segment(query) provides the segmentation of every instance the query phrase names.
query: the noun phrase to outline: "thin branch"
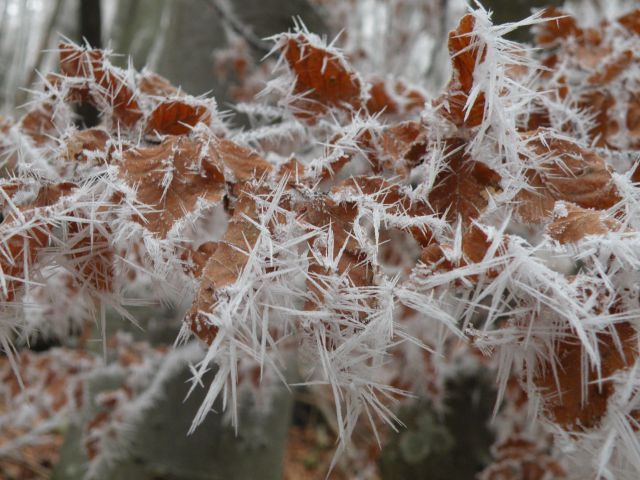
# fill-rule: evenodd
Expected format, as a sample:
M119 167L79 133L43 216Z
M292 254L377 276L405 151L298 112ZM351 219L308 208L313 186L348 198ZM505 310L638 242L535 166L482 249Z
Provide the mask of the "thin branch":
M245 39L249 46L262 56L267 55L270 51L270 49L266 43L252 32L250 28L244 23L232 12L227 8L218 0L202 0L207 4L214 9L221 19L228 24L231 29Z

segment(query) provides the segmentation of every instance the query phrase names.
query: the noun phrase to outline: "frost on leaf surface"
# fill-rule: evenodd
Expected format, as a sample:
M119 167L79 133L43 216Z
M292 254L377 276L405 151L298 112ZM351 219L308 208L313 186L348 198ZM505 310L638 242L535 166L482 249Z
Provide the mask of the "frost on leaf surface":
M328 43L300 26L273 38L273 70L220 54L217 60L243 73L238 110L248 118L246 129L233 128L212 98L190 96L157 74L114 67L109 52L67 44L60 45L60 73L46 75L21 118L0 123L0 143L8 175L0 184L2 219L0 226L0 346L8 354L2 372L16 375L29 360L12 346L17 337L43 327L52 335L96 321L103 331L107 309L128 316L125 305L133 294L183 305L181 329L173 351L103 337L105 348L120 351L117 370L144 379L106 393L99 399L101 410L82 433L92 472L100 472L126 440L126 430L159 394L163 379L173 367L191 362L192 389L205 388L205 398L193 421L194 430L218 404L237 426L245 394L261 400L267 386L296 377L325 408L338 438L337 453L370 452L400 427L395 408L413 394L424 397L439 411L446 409L445 383L455 374L471 368L491 372L496 382L493 459L481 478L546 478L576 473L576 478L631 478L640 469L638 332L640 315L640 192L639 188L640 104L637 12L620 11L592 26L582 25L580 16L551 8L514 24L494 25L489 12L478 5L453 19L453 30L443 34L452 75L439 91L411 71L420 56L398 50L398 62L379 58L351 34ZM74 124L74 104L92 103L100 114L100 125L89 129ZM512 29L534 25L534 47L507 40ZM18 375L9 396L20 399ZM374 465L364 454L353 465Z

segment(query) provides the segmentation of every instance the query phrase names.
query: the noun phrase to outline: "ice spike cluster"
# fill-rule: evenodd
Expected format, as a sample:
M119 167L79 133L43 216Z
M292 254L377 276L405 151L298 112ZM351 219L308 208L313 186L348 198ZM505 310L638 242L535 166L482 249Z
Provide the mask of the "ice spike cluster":
M514 24L492 25L490 13L479 6L468 9L447 37L452 77L436 95L417 80L356 69L347 52L300 27L272 38L274 69L260 94L237 107L248 116L250 127L235 129L213 99L191 97L156 74L113 67L108 52L67 44L60 45L60 71L47 77L20 121L3 120L1 141L7 174L0 184L3 220L0 226L0 343L18 376L21 366L10 342L35 330L58 336L91 318L104 322L106 308L126 314L127 299L141 292L164 303L186 296L192 299L177 343L196 337L204 352L194 365L194 390L214 364L217 372L192 426L196 429L219 398L234 423L242 385L273 377L287 383L294 368L305 385L331 398L342 453L357 428L369 428L378 439L398 423L393 407L410 393L443 405L442 383L454 370L481 365L495 373L497 391L495 460L483 473L484 479L549 478L637 478L640 470L640 363L638 356L640 316L640 10L620 12L591 26L582 26L576 17L550 8ZM101 114L97 128L78 128L73 105L92 104ZM530 26L535 30L534 46L505 39L513 29Z

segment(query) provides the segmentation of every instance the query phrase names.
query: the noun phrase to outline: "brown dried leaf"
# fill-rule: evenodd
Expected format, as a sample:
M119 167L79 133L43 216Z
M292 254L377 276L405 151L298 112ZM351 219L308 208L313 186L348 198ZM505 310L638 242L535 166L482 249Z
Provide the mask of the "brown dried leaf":
M107 158L107 144L110 139L109 135L105 130L98 128L91 128L83 130L74 133L65 140L66 149L65 156L68 161L87 162L88 158L85 152L105 152L105 158Z
M294 91L297 95L306 94L304 98L295 104L303 111L301 118L309 118L316 114L324 113L326 107L351 108L357 109L361 107L362 97L362 87L361 82L357 75L345 61L330 50L313 45L309 38L303 34L297 34L288 38L284 45L284 55L289 67L296 76Z
M430 206L424 201L410 199L398 184L393 184L381 177L358 176L349 178L333 188L332 193L343 192L351 190L356 194L371 195L376 202L387 207L387 212L392 215L408 217L416 217L430 215L434 213ZM405 229L406 232L411 234L418 244L422 246L428 245L432 239L432 232L425 226L414 225ZM343 218L350 229L357 210L357 204L345 201L340 203L348 214ZM331 200L324 203L331 206Z
M178 100L169 100L161 103L154 109L150 115L146 128L146 133L156 133L162 135L185 135L189 133L194 126L200 122L208 122L210 118L210 112L206 105L202 104L193 104Z
M366 152L376 171L381 171L394 168L396 172L404 176L408 175L411 170L423 161L427 150L427 127L418 121L407 121L384 128L378 136L370 135L362 140L362 149Z
M13 278L6 280L6 292L2 291L0 294L3 296L5 301L12 301L23 285L19 279L23 277L25 272L25 267L30 268L36 258L39 251L48 245L50 230L50 226L41 223L37 223L28 228L23 228L17 233L12 234L2 241L2 248L3 252L0 256L0 268L4 276ZM7 216L0 226L12 230L20 227L22 223L18 223L14 216Z
M472 105L465 111L465 106L472 89L475 66L484 60L486 52L482 45L478 43L478 38L473 34L475 19L470 13L461 18L457 28L449 33L448 47L452 62L453 70L451 79L446 89L446 93L434 101L436 105L442 105L441 111L445 117L457 126L476 127L482 122L484 116L485 102L485 96L483 92L479 94Z
M105 102L112 106L115 120L130 128L143 116L133 92L125 80L108 64L103 51L95 49L86 49L75 45L63 43L59 45L61 73L69 77L79 77L87 80L86 84L71 92L71 97L66 100L75 101L79 97L84 101L92 104L97 108L101 108ZM92 88L94 84L97 88Z
M553 221L546 228L549 235L562 244L575 243L589 235L603 235L612 231L619 231L622 227L616 220L609 218L604 218L601 211L581 208L573 203L563 203L561 209L556 208ZM562 214L558 213L562 210Z
M211 345L219 329L215 326L209 323L203 313L210 313L217 301L219 290L232 284L237 280L248 260L248 256L259 236L259 229L248 219L257 219L255 203L248 192L243 191L238 199L233 216L229 222L227 230L222 240L215 245L210 245L205 248L213 250L206 263L202 272L200 285L192 306L185 319L192 331L201 339Z
M534 373L534 380L544 398L543 406L550 419L567 430L580 431L596 427L607 411L608 401L614 390L614 384L611 378L616 372L629 368L637 358L637 332L631 324L623 322L614 325L615 334L620 339L619 344L610 332L598 333L598 345L601 362L601 377L594 368L589 366L585 376L582 371L585 353L581 344L574 334L568 335L566 339L559 341L555 348L554 360L558 368L555 376L549 363L543 364L539 370ZM583 387L581 378L586 378L587 386ZM582 393L585 389L588 397L583 400Z
M500 190L501 176L485 164L467 157L463 150L464 141L457 139L448 139L445 150L448 166L439 173L436 178L428 199L435 212L446 217L449 222L456 222L460 217L465 224L477 217L488 206L488 196L491 191Z
M535 30L536 34L535 41L539 46L547 47L556 46L565 39L571 36L578 36L582 30L578 27L576 19L555 7L548 7L542 14L541 18L547 18L549 20L536 26Z
M330 227L333 233L336 252L346 244L346 250L353 252L359 252L359 245L355 238L351 236L353 222L358 212L358 208L354 203L348 202L338 203L327 197L322 197L307 203L301 209L301 221L306 222L318 228Z
M634 60L634 53L630 50L625 50L618 55L613 59L605 64L599 71L593 73L587 80L592 85L601 85L609 83L624 71Z
M211 140L211 148L212 154L218 163L222 164L231 171L237 182L246 182L255 179L259 179L272 170L272 165L258 154L251 150L235 143L230 140L222 138L215 138Z
M469 225L465 230L462 237L462 257L456 260L451 258L453 251L452 245L443 245L433 242L423 249L420 259L426 265L435 271L442 272L450 271L483 261L492 243L483 229L474 223ZM499 273L497 269L492 268L485 273L490 277L494 277ZM477 281L479 275L470 275L465 278L472 281ZM509 236L505 236L500 244L502 248ZM500 255L500 248L496 251L495 256Z
M578 105L581 109L589 110L595 114L595 118L593 120L595 124L593 128L589 131L590 139L595 141L595 146L600 147L605 147L609 146L609 139L619 131L619 126L617 121L614 116L609 114L615 105L616 101L612 93L605 90L592 90L583 94Z
M286 176L289 178L289 182L296 182L300 179L305 176L305 166L294 158L292 158L284 163L280 165L277 174L277 178L282 178Z
M5 211L5 216L0 226L1 231L12 232L3 239L0 257L0 268L4 275L16 278L7 280L7 301L11 301L23 284L19 279L24 277L25 269L30 269L40 250L48 245L51 232L53 226L44 219L38 218L40 208L52 205L75 189L76 185L70 182L64 182L53 184L46 184L41 187L34 201L30 204L19 208L23 219L18 219L17 213L12 210ZM11 197L19 189L13 184L7 184L2 187Z
M539 169L527 171L528 183L535 191L522 189L515 198L520 203L517 210L520 217L527 222L538 222L550 215L557 200L571 202L583 208L608 209L620 200L610 172L604 160L595 153L585 149L569 140L546 136L544 140L532 139L535 152L542 157L551 157L541 163Z
M97 229L78 222L70 224L68 245L71 251L68 257L73 268L75 284L81 289L87 287L99 292L109 292L113 291L114 269L114 251L109 242L107 237Z
M159 211L146 213L144 219L135 217L136 221L161 237L165 237L174 224L195 208L199 198L215 204L221 202L225 192L225 179L219 157L212 146L195 139L169 136L159 145L128 150L124 152L119 174L120 178L132 187L137 187L137 199Z
M0 459L0 470L3 479L35 480L48 477L58 460L63 441L62 430L46 428L46 421L53 421L55 415L78 410L81 406L84 385L83 378L89 370L95 366L95 357L85 352L62 348L53 348L44 352L36 352L26 349L19 352L17 361L25 388L21 388L10 361L6 355L0 356L0 414L3 418L2 434L0 438L0 448L9 447L10 455L3 455ZM24 404L29 404L29 412L25 412Z
M184 269L186 273L196 278L201 276L206 264L217 248L219 244L218 242L205 242L195 249L189 246L186 246L182 255L181 254L181 259L184 263Z
M523 437L513 435L494 447L495 461L484 470L479 476L479 480L545 480L565 477L566 473L558 461L550 456L535 443Z
M636 9L620 17L617 21L630 32L640 35L640 9Z
M630 92L630 98L627 105L626 126L629 134L635 139L640 139L640 92Z
M309 266L307 272L311 278L306 283L308 290L313 294L313 300L306 301L305 310L314 310L324 304L324 295L323 290L331 287L324 281L323 277L334 275L346 275L351 285L359 287L371 286L374 272L372 265L367 261L365 254L343 251L338 261L336 271L332 271L325 267L318 264L313 258L309 258ZM324 255L328 252L321 250ZM364 320L364 316L360 319Z
M369 99L366 105L369 113L374 114L381 112L391 115L401 113L405 113L424 108L426 97L419 89L410 87L401 80L397 80L390 85L386 81L378 79L373 79L369 91Z
M37 146L42 146L51 141L56 136L57 132L56 126L53 120L54 110L53 104L47 101L36 105L33 109L23 116L19 123L19 128L34 141Z
M171 97L182 96L183 94L180 90L171 84L167 79L155 73L146 71L139 77L137 87L141 93L149 96L164 97Z
M52 205L63 197L68 195L74 191L77 187L77 185L71 182L61 182L59 183L42 185L39 190L33 205L35 207L44 207Z

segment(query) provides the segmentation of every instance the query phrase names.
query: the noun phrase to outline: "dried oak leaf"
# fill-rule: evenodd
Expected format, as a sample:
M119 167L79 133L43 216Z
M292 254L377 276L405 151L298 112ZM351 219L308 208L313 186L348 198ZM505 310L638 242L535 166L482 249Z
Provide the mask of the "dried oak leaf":
M484 116L485 104L485 93L481 91L471 106L465 107L473 86L475 66L483 61L486 54L484 46L473 33L475 20L471 14L467 14L461 19L457 28L449 33L448 42L449 53L451 57L453 70L451 79L446 89L446 93L435 100L435 104L442 107L440 110L445 117L457 126L475 127L481 124Z
M41 187L36 198L32 204L17 208L18 211L7 210L0 226L0 272L7 277L6 281L5 300L10 301L14 299L18 290L22 287L23 283L21 280L36 259L39 251L48 245L52 227L45 219L41 218L41 208L52 205L75 188L74 184L66 182L64 183L45 185Z
M46 101L38 104L22 117L19 123L20 130L30 137L37 146L42 146L51 141L57 134L57 129L54 120L54 107L51 102Z
M96 108L102 108L106 104L112 107L114 119L126 126L131 127L143 116L133 91L127 84L123 74L119 73L116 69L108 64L105 54L102 50L94 49L86 49L75 45L63 43L59 45L61 73L68 77L85 79L84 85L74 87L75 92L72 91L70 100L80 97L83 101L93 104Z
M575 243L581 240L588 235L604 235L609 232L614 231L618 231L622 228L619 222L611 218L604 217L602 211L582 208L574 204L566 202L560 202L556 204L553 221L546 227L547 233L561 244Z
M464 223L468 223L479 215L488 205L488 197L491 192L500 189L501 176L482 162L468 158L464 151L464 141L459 139L448 139L445 149L445 154L447 158L447 167L438 173L428 197L429 202L436 213L445 217L450 222L456 222L460 217Z
M545 9L540 18L545 18L549 20L539 24L535 27L535 41L539 46L546 47L556 46L567 38L572 36L576 36L580 34L582 30L578 26L576 19L572 16L555 7L550 7Z
M195 125L201 122L208 122L210 118L210 113L209 109L205 104L180 100L168 100L158 104L151 113L147 123L146 130L147 133L156 133L160 135L187 135Z
M356 204L352 202L337 202L328 197L320 197L309 202L301 207L301 222L305 222L318 228L330 228L333 234L336 253L346 244L346 250L352 252L359 252L359 245L356 239L352 235L353 222L358 212L358 208Z
M118 175L124 182L137 189L137 199L155 210L145 214L144 218L134 217L137 222L143 225L149 230L163 237L170 231L173 225L195 209L200 199L213 203L220 203L225 193L225 180L222 165L212 145L191 138L169 136L160 145L148 147L133 148L124 152Z
M211 153L216 161L221 164L232 173L233 179L237 182L245 182L260 178L272 170L272 165L257 153L245 147L239 145L228 139L215 137L207 141L210 145Z
M69 263L73 270L75 283L81 289L86 287L99 292L113 292L114 270L114 251L107 238L100 230L79 222L70 223L68 245L70 251L68 255Z
M362 101L362 84L357 74L337 52L333 52L329 49L318 46L303 33L287 36L283 45L284 55L289 67L296 76L294 94L305 96L296 102L295 106L301 109L300 117L311 120L314 115L324 113L327 107L336 107L346 109L357 109L361 107Z
M37 256L39 250L47 246L50 234L50 226L35 221L27 227L22 227L23 222L16 219L12 214L5 218L0 226L0 232L8 230L18 230L8 235L0 241L0 270L2 275L8 278L5 281L6 289L2 293L5 301L12 301L23 284L21 280L25 272L25 267L30 268ZM24 216L27 222L32 215L27 212Z
M250 191L243 191L238 198L234 209L234 213L229 222L228 227L221 241L214 244L207 245L206 250L210 253L202 271L200 285L191 308L185 317L185 321L189 324L191 331L208 344L212 343L218 331L218 327L210 323L205 314L210 313L218 300L218 291L236 282L249 258L250 251L254 246L260 234L259 230L251 220L257 219L256 206Z
M634 53L630 50L625 50L604 65L596 72L589 76L587 80L591 85L604 85L609 83L624 71L634 60Z
M432 215L434 212L428 203L419 199L412 199L401 189L400 185L391 183L381 177L358 176L349 178L332 188L332 193L343 195L351 191L356 195L367 195L374 201L384 206L388 214L409 219L413 217ZM402 230L412 235L418 244L422 246L428 245L432 239L432 232L425 225L412 225ZM339 203L349 215L342 218L347 221L347 225L354 220L358 205L352 201L346 200ZM333 201L325 202L331 205Z
M155 73L147 71L143 71L139 77L137 84L137 87L140 92L145 95L155 97L176 97L184 95L179 89L174 86L165 78Z
M632 92L629 100L627 104L626 125L628 133L632 138L636 139L640 139L640 91L635 91L637 92Z
M444 244L442 245L435 242L431 243L422 250L420 260L433 271L440 272L446 272L473 264L482 262L492 244L492 242L486 232L478 225L474 223L465 228L462 238L462 256L457 259L453 259L453 246ZM493 278L500 272L495 268L491 268L484 273L488 276ZM501 246L496 252L494 256L498 256L509 237L505 236L501 242ZM465 278L472 281L476 281L479 277L478 275L469 275Z
M366 103L367 109L371 115L381 112L385 114L394 114L405 113L424 108L425 103L427 99L424 93L417 88L410 87L401 80L397 80L390 82L379 79L372 79L369 91L369 98Z
M616 104L616 100L612 93L605 90L591 90L582 94L578 106L582 109L591 111L594 115L593 121L594 125L589 131L589 135L591 140L595 141L595 146L600 147L605 147L609 146L609 139L619 131L619 126L615 116L610 114Z
M428 148L427 127L419 121L407 121L392 125L384 128L379 135L369 135L361 140L363 150L374 167L375 172L393 168L398 173L404 176L408 175L411 170L423 161Z
M563 478L567 474L558 461L546 453L535 443L523 437L517 435L513 435L492 448L495 459L493 463L483 470L479 476L479 480L545 480L555 478Z
M640 35L640 9L636 9L618 18L617 21L620 24L630 32Z
M570 431L583 431L597 426L607 411L609 399L614 392L615 386L611 377L619 371L629 368L635 361L638 355L637 346L637 332L631 324L624 322L614 324L616 339L610 331L597 334L601 366L600 376L593 366L586 366L588 372L583 372L585 353L581 344L572 334L555 345L554 361L558 368L555 373L548 362L543 363L534 374L534 381L543 397L543 408L552 421ZM581 385L584 377L587 386ZM584 399L583 392L587 395Z
M104 154L105 160L108 160L108 153L107 145L110 139L109 134L104 130L100 128L91 128L78 131L67 137L64 141L66 147L65 152L65 156L68 161L87 162L90 156L86 153Z
M200 278L206 264L215 251L218 246L218 242L209 241L202 243L199 247L195 248L188 245L184 249L180 259L184 262L183 268L186 273L196 278Z
M60 183L45 184L41 186L33 203L33 206L38 207L44 207L51 206L63 197L72 193L77 187L77 185L71 182L58 182Z
M543 139L534 137L531 141L534 152L543 159L537 168L526 172L529 185L534 190L524 189L517 194L516 199L519 203L517 210L519 217L528 222L538 222L550 215L557 200L571 202L583 208L605 209L609 208L619 201L619 196L606 162L594 152L581 147L572 141L547 135L542 131Z

